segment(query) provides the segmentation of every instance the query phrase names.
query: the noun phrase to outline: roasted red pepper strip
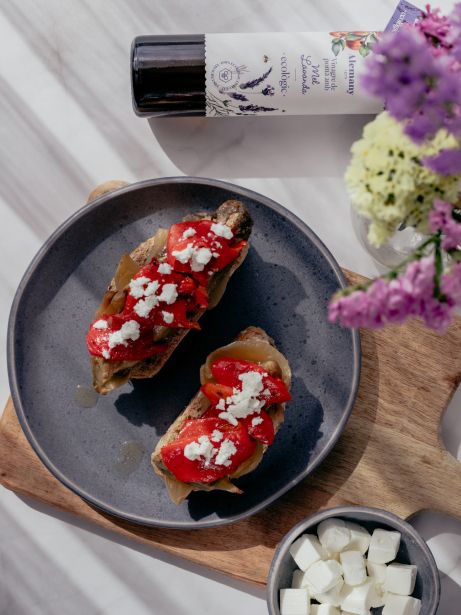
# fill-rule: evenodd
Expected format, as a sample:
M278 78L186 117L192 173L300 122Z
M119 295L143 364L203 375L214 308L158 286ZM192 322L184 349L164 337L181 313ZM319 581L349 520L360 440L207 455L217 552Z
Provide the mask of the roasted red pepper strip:
M263 374L263 384L270 394L267 398L266 407L275 403L282 403L291 400L291 396L284 382L280 379L272 376L260 365L249 361L236 359L231 357L223 357L213 362L211 368L212 374L215 380L220 383L232 387L241 387L241 382L238 377L245 372L255 371Z
M245 245L245 241L236 242L233 238L229 239L215 234L212 230L213 221L208 219L179 223L170 227L167 243L167 262L177 271L186 272L206 286L210 274L221 270L236 259ZM188 249L196 252L201 249L208 253L208 257L212 255L210 259L204 264L194 263L194 258L192 254L187 254ZM178 253L185 251L184 258L179 258Z
M233 388L228 386L210 382L205 384L201 388L202 393L207 397L212 405L217 404L221 399L225 399L233 394Z
M158 263L154 261L142 268L132 279L123 312L124 315L129 315L136 320L145 328L151 328L155 325L164 326L171 328L200 328L197 322L190 320L187 314L194 311L199 307L203 307L204 299L200 298L202 305L197 305L194 296L198 288L197 284L191 277L174 272L164 274L158 273ZM151 297L162 297L162 290L166 284L169 288L174 288L176 297L171 304L162 299L148 310L137 309L142 305L148 303ZM130 287L135 285L136 280L145 280L140 291L134 290ZM150 296L138 295L142 292L148 292L150 284L158 287Z
M187 421L180 433L179 439L161 448L161 455L163 462L169 471L179 480L186 483L212 483L221 478L230 475L247 459L253 454L256 444L249 436L245 427L241 424L235 427L220 419L210 418L206 419L198 419ZM211 444L215 450L208 463L204 457L193 460L186 457L184 451L186 446L194 442L198 444L198 439L202 436L207 436ZM229 458L229 465L215 463L220 448L225 441L233 444L236 450ZM219 441L213 441L213 434L216 430L223 435Z
M246 427L250 436L266 445L270 445L273 443L275 436L275 432L273 422L267 413L263 410L258 413L256 413L242 419L242 422ZM254 420L255 424L252 424Z
M164 352L167 348L166 344L153 343L152 332L141 334L138 339L127 341L126 345L119 344L110 349L108 343L110 334L120 330L123 325L132 319L119 315L106 316L95 322L107 322L107 328L104 329L96 328L92 324L87 335L87 347L91 355L107 358L103 353L110 352L110 359L116 361L136 361Z

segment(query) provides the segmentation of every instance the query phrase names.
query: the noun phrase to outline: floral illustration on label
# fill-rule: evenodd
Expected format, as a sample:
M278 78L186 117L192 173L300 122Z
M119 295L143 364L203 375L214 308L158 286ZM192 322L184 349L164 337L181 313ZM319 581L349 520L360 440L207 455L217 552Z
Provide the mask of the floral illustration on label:
M216 116L243 115L278 111L278 108L259 104L259 96L273 96L275 92L274 86L269 83L268 79L273 70L273 66L266 67L270 57L263 55L263 61L266 65L265 70L262 74L248 79L245 73L249 72L245 65L238 66L232 62L226 60L215 64L211 71L211 79L221 97L216 96L208 92L206 102L208 116Z
M329 33L333 38L331 42L331 48L335 56L336 56L347 47L349 49L353 51L358 51L362 57L367 56L378 39L380 33L376 31L353 31L351 32L335 31Z

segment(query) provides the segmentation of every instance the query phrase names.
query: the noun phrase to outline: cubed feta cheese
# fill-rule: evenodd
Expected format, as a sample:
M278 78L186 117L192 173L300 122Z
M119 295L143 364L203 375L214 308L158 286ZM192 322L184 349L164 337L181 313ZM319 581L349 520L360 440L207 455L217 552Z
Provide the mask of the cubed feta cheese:
M309 595L307 589L282 589L280 592L280 611L281 615L310 615L310 606Z
M317 530L318 536L321 544L327 552L332 553L342 552L349 543L351 539L351 532L346 526L345 522L341 519L331 518L332 519L327 519L319 524Z
M309 567L305 574L307 581L315 593L322 593L326 592L335 586L340 581L342 572L340 564L333 560L326 560L328 561L319 560Z
M363 527L358 524L351 522L345 521L346 528L350 529L350 534L351 538L349 543L344 550L349 551L359 551L363 554L365 554L369 547L371 536L369 532Z
M305 534L296 540L290 547L289 551L299 568L304 571L310 566L317 561L324 558L326 555L318 539L315 535Z
M334 606L327 604L311 604L311 608L310 615L340 615L339 609Z
M385 604L381 615L419 615L421 607L421 601L418 599L413 597L396 595L388 592L385 597Z
M340 554L340 560L342 567L345 584L352 586L361 585L366 579L365 561L360 551L345 551Z
M379 529L375 529L372 535L368 553L368 560L375 563L386 563L395 559L400 545L401 534L398 532Z
M378 608L383 606L385 602L385 594L383 586L384 585L378 584L375 581L372 577L373 589L371 594L370 603L371 608Z
M341 577L338 583L334 587L327 591L322 593L318 593L314 592L311 587L310 593L317 601L321 603L339 607L341 602L341 592L344 582Z
M341 609L352 613L356 615L363 615L369 611L371 604L371 599L373 588L373 582L369 580L362 585L353 587L346 585L345 584L341 592Z
M369 576L374 580L376 584L384 585L386 578L386 574L387 568L386 564L380 564L372 562L367 559L366 565L367 571Z
M417 567L414 565L409 565L396 563L392 563L387 566L386 578L384 584L384 589L390 593L408 596L412 594L414 589L417 573Z
M291 588L294 589L301 589L303 585L302 585L304 573L302 570L295 570L292 577L291 578Z

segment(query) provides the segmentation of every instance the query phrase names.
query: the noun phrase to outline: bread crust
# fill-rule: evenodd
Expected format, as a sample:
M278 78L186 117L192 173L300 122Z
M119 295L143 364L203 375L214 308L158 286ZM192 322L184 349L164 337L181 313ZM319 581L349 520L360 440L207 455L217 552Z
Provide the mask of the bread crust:
M140 361L110 361L101 357L91 356L91 362L94 388L101 394L105 394L132 379L142 379L154 377L162 368L176 348L185 337L190 329L177 329L167 336L167 350L161 353ZM237 240L248 240L252 226L252 220L245 206L238 200L228 200L219 206L217 210L212 215L205 213L196 213L186 217L184 221L211 219L219 223L229 225ZM229 279L246 258L249 246L247 245L233 262L224 269L211 276L209 284L210 309L216 305L212 300L214 294L225 281ZM154 236L143 242L130 253L130 258L141 268L150 262L155 241ZM200 308L191 316L191 320L198 321L205 312L205 308ZM115 279L112 279L107 291L116 292Z

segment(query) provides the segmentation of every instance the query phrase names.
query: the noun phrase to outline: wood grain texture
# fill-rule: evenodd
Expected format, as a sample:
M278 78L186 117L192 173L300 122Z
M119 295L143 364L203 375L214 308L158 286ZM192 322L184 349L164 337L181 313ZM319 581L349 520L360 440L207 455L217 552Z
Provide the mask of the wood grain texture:
M400 328L361 332L363 358L360 388L351 418L336 447L316 472L264 511L247 520L224 528L187 531L143 528L126 523L97 511L58 482L41 463L29 445L19 425L11 399L8 403L0 423L0 482L7 488L83 518L115 532L242 580L264 585L275 547L286 532L298 521L321 508L347 503L363 504L385 508L405 518L425 508L461 517L461 466L444 448L438 435L441 418L461 378L461 319L442 338L415 321ZM345 272L352 283L361 280L356 274Z

